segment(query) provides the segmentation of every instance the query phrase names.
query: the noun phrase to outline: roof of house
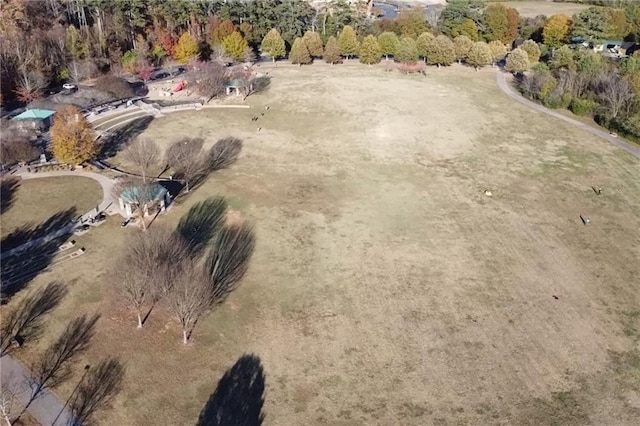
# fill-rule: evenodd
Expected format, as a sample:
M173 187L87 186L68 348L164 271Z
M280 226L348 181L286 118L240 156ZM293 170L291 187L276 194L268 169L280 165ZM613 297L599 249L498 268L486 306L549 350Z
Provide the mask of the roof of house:
M56 113L55 111L40 109L29 109L13 118L19 120L32 119L43 120L51 116Z
M247 80L241 79L232 79L226 83L226 87L237 88L244 87L248 87L251 83Z
M133 204L145 201L143 200L154 201L163 198L168 191L164 187L157 183L147 185L138 185L132 186L124 190L120 195L120 197L124 202Z

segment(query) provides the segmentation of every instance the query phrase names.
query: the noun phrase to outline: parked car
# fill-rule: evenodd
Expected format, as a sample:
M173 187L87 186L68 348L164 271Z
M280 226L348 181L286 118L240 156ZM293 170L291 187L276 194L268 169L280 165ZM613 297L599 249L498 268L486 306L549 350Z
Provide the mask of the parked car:
M77 90L77 86L73 84L69 83L64 83L62 87L66 90L72 92Z
M130 217L121 222L121 227L126 227L130 224L135 222L135 217Z

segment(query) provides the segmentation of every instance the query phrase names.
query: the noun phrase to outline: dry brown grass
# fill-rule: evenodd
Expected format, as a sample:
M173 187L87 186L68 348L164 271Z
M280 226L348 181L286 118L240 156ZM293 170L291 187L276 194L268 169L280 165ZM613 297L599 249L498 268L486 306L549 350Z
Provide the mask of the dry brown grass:
M3 237L18 228L30 224L36 225L46 220L56 213L74 207L79 215L87 212L101 202L103 193L100 185L94 180L83 177L71 177L61 176L61 177L21 180L19 187L15 194L15 198L10 208L1 215L1 233Z
M551 0L535 0L531 1L513 1L501 2L504 6L515 8L522 17L534 17L540 15L544 15L548 17L557 14L562 14L570 17L591 6L588 5L563 2L555 2Z
M639 160L597 138L511 101L496 88L493 72L456 67L429 70L429 77L385 73L383 68L356 65L293 67L282 64L261 67L274 77L268 92L249 98L252 110L213 110L171 115L153 122L144 135L165 144L184 131L211 144L224 136L242 137L245 151L232 168L216 173L159 221L174 224L193 203L215 194L229 196L231 207L256 224L257 246L247 277L221 308L198 323L191 346L181 347L179 327L162 308L155 309L143 331L136 330L134 317L117 296L109 263L123 246L129 229L120 229L115 219L79 239L88 254L38 278L31 287L59 278L69 283L70 294L48 322L50 337L58 334L67 320L83 312L103 312L95 342L84 358L90 363L107 354L120 356L128 364L125 385L112 410L103 413L101 425L192 424L222 375L245 352L262 358L266 374L265 425L447 424L634 424L640 409L640 364L637 360L638 309L640 178ZM29 358L48 338L23 350L21 357ZM58 391L63 398L72 390L73 381ZM603 186L603 195L595 196L589 185ZM579 214L591 217L590 226L580 224ZM255 125L251 117L271 106Z

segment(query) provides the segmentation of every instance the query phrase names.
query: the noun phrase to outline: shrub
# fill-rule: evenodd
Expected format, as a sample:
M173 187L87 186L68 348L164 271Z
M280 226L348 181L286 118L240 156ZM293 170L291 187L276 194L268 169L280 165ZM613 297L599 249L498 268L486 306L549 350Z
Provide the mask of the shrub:
M582 99L575 97L570 101L569 108L574 114L582 116L594 113L598 106L598 103L590 99Z

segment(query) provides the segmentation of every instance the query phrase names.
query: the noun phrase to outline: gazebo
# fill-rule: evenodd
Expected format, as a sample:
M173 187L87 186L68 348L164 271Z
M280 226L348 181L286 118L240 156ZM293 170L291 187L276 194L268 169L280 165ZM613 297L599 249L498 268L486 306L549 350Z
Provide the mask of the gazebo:
M236 95L240 96L242 90L249 91L253 90L253 83L248 80L238 78L234 79L228 81L225 85L226 90L226 94L229 95L234 91Z
M46 131L52 124L52 117L56 112L51 110L39 109L29 109L13 118L13 119L19 122L19 127Z
M149 207L157 203L162 213L169 204L171 199L168 190L158 183L154 183L147 185L135 185L128 188L121 192L119 198L119 204L121 209L125 212L127 217L132 216L137 207L141 205L144 216L149 216Z

